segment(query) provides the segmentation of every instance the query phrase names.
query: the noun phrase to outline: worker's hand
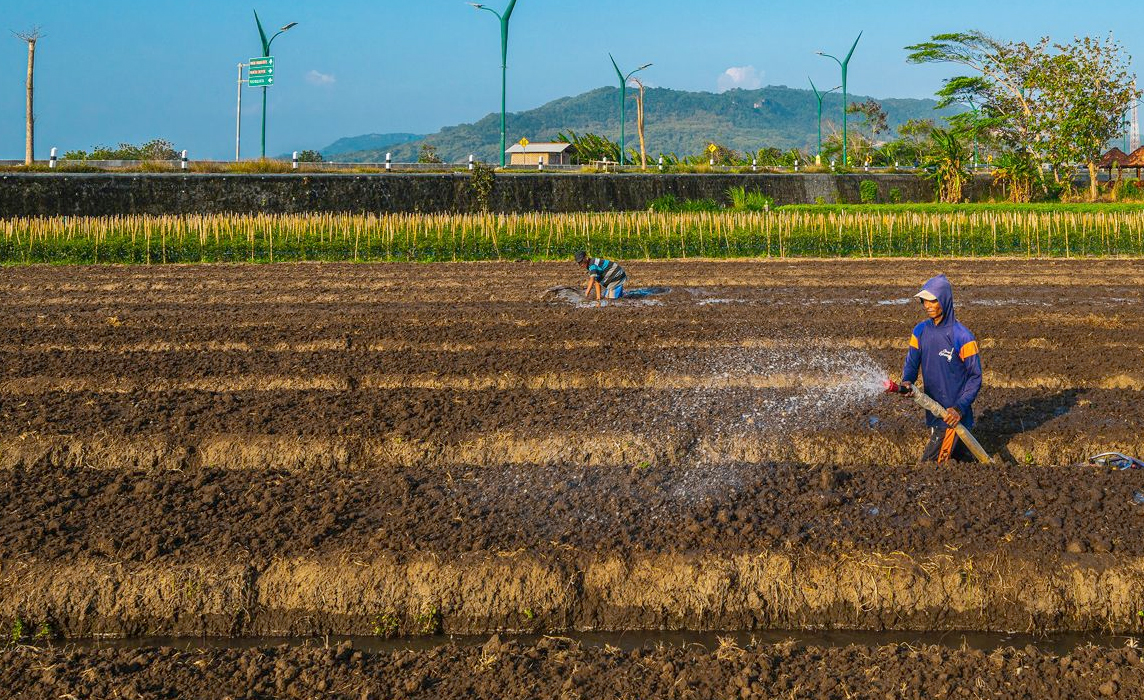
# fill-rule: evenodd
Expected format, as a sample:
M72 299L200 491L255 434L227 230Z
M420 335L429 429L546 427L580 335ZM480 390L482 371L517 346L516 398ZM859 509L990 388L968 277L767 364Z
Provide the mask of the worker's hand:
M946 410L944 417L944 421L951 427L955 427L960 421L962 417L960 412L955 408L951 407Z
M907 390L900 395L904 396L910 396L913 391L913 386L912 382L906 381L900 383L901 387Z

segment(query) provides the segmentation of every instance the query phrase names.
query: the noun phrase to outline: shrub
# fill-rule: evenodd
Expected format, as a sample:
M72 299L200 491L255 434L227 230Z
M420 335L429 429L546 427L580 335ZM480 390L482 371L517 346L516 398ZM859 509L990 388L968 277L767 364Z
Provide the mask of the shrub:
M1070 186L1068 183L1058 183L1050 179L1043 179L1040 188L1034 190L1033 197L1034 201L1051 202L1057 202L1062 201L1062 196L1065 196Z
M774 207L774 199L758 191L747 192L746 209L750 211L768 211Z
M495 184L495 172L492 166L484 163L475 163L471 174L470 185L479 210L483 212L491 211L491 197Z
M743 187L729 187L728 194L733 209L743 211L767 211L774 206L774 199L756 190L748 191Z
M648 207L649 211L674 213L683 212L702 212L717 211L721 209L720 205L712 199L681 200L671 193L652 200Z
M179 158L179 153L171 142L157 138L140 145L121 143L115 148L104 146L95 146L91 152L80 150L64 152L62 160L129 160L133 161L162 160L175 160Z
M878 202L878 191L877 184L871 180L862 180L859 185L860 201L864 204L873 204Z
M703 198L705 199L687 200L683 200L680 211L685 212L707 212L718 211L722 208L715 200Z
M1117 182L1113 187L1112 196L1115 201L1138 201L1144 198L1144 183L1138 180L1125 179Z
M900 188L894 187L889 189L889 201L894 204L901 203L902 199L902 194Z
M436 147L427 143L423 143L420 147L418 158L418 163L427 164L441 164L443 161L437 153Z

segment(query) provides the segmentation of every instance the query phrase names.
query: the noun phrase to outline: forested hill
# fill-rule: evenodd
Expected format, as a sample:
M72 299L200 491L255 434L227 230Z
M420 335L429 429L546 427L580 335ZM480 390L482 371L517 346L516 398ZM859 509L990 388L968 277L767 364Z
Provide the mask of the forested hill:
M649 155L674 152L681 156L701 153L707 144L715 142L742 152L753 152L763 147L796 148L812 151L817 138L817 104L813 91L774 86L756 90L732 90L721 94L649 88L646 93L646 135ZM559 132L595 133L620 140L618 87L610 87L552 101L538 108L508 115L508 142L554 140ZM498 161L500 114L493 112L476 123L449 127L421 139L389 148L398 162L416 161L421 144L431 144L445 161L462 161L471 153L488 162ZM879 99L892 130L909 119L938 119L954 110L935 112L935 101L915 99ZM843 97L835 92L825 97L823 110L824 136L830 132L831 124L841 125ZM635 120L635 89L628 89L628 146L638 148ZM384 159L384 151L362 150L334 158L356 162L375 162ZM859 129L865 123L861 115L849 115L851 128ZM862 102L872 98L851 94L850 102Z
M404 133L388 133L384 134L369 134L358 136L341 138L319 151L325 157L335 157L340 160L343 154L349 154L361 151L370 152L382 151L387 148L421 139L423 135Z

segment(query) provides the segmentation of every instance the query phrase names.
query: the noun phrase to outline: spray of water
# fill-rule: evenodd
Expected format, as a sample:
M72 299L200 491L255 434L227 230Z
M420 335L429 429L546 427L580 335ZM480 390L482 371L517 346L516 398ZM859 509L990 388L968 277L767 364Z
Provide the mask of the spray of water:
M748 432L762 433L825 427L884 392L886 373L865 351L848 348L832 348L827 340L800 341L780 349L732 348L704 350L687 358L685 367L679 369L708 382L709 386L680 399L681 412L687 419L702 420L715 435ZM754 389L752 384L773 388Z
M674 518L701 502L719 502L757 479L758 466L705 458L699 446L704 440L728 437L768 439L796 431L827 427L860 411L885 391L886 372L863 350L833 347L830 339L787 338L776 348L715 347L698 349L683 356L675 353L655 370L665 374L690 377L692 387L648 396L645 413L637 426L624 426L645 434L654 444L680 446L687 467L672 472L670 480L645 489L633 487L626 496L651 526L661 518ZM506 507L499 494L512 493L517 522L524 528L547 534L547 529L562 527L543 515L552 504L553 470L513 466L489 466L476 479L460 481L454 486L458 497L470 503L483 501L498 509ZM631 514L624 510L569 503L569 515L586 528L607 533L623 526ZM558 469L559 478L570 490L598 488L594 469L568 466ZM578 307L592 306L577 288L559 287L548 290L549 299ZM708 290L687 289L700 305L722 306L744 302L719 296Z
M864 352L852 349L832 349L826 341L791 344L788 349L705 348L659 369L701 379L699 388L672 390L665 405L649 398L649 419L639 428L660 444L675 444L690 449L706 439L727 436L764 438L833 421L855 412L884 391L885 372ZM715 508L758 481L759 466L706 457L702 449L684 455L668 479L640 477L641 470L652 465L632 466L630 478L617 480L599 469L578 465L538 468L528 465L490 465L450 484L450 493L468 508L478 503L494 511L510 513L508 520L529 537L555 540L565 535L571 521L583 538L605 537L629 527L634 512L651 529L661 522L675 522L707 503ZM790 376L802 380L775 388L754 388L751 380ZM560 497L563 517L550 517L556 488L569 495ZM602 502L584 495L604 488L617 490Z
M832 348L828 340L794 340L779 348L706 348L695 352L664 369L699 380L699 388L673 391L671 411L655 417L648 427L655 436L697 446L701 441L727 438L771 440L799 431L825 428L865 410L885 391L886 372L864 351L848 348ZM708 500L725 498L756 477L757 466L725 462L717 458L708 461L703 450L695 450L687 468L677 473L666 497L675 507L687 507Z

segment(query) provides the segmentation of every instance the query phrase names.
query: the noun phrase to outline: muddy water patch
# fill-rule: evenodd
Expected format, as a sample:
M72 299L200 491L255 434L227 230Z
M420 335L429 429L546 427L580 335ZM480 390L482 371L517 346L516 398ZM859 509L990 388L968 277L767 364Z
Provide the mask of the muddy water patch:
M605 299L601 301L591 300L578 288L570 286L556 286L546 289L542 298L547 301L564 303L579 308L593 308L603 305L617 304L623 306L660 306L663 302L652 297L660 297L670 294L672 290L668 287L639 287L626 290L622 298L618 299Z

